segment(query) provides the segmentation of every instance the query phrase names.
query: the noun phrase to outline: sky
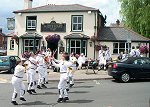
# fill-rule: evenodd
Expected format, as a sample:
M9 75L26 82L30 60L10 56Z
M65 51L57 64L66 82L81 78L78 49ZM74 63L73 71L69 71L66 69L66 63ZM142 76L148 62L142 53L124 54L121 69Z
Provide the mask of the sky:
M106 14L107 18L106 20L107 22L106 26L108 26L111 24L109 23L115 23L117 19L121 20L121 17L119 13L120 9L120 2L119 4L118 0L33 0L33 7L36 7L48 4L56 4L54 5L61 4L79 4L95 8L99 9L103 15L104 17ZM20 10L24 8L24 0L0 0L0 28L2 28L4 33L12 32L7 30L7 18L14 17L14 14L12 12L16 10Z

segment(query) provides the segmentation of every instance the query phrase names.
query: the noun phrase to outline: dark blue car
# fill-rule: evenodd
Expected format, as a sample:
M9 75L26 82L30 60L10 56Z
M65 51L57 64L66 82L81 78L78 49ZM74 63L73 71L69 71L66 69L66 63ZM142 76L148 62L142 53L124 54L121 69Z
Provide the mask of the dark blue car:
M128 82L132 79L143 79L147 78L150 79L150 58L142 57L128 57L130 58L126 58L120 61L114 63L110 63L109 66L108 71L108 75L112 76L113 78L122 82Z
M11 73L14 73L14 70L16 66L17 61L20 61L20 58L17 56L0 56L0 71L6 71L6 70Z

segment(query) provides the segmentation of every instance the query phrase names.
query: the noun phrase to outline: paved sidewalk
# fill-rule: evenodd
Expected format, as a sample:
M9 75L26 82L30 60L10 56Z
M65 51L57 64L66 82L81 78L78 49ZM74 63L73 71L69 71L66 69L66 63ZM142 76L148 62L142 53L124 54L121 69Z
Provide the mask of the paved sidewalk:
M86 69L82 69L84 70L79 70L74 73L74 79L77 80L93 80L108 79L112 79L112 78L110 75L109 77L107 71L101 70L102 71L95 70L96 74L94 74L94 73L90 68L86 74ZM11 81L12 75L14 74L2 73L0 75L0 83L10 83ZM49 81L58 81L60 76L60 73L58 72L53 72L53 71L52 69L48 69L49 71ZM26 83L26 76L25 74L24 80Z
M96 70L95 69L96 74L94 74L94 73L90 68L86 74L86 69L82 69L84 70L79 70L74 73L74 79L77 80L92 80L107 79L112 79L112 77L110 76L108 76L108 72L103 70L100 71ZM49 80L54 81L59 80L59 74L60 76L59 72L53 72L51 69L49 75Z

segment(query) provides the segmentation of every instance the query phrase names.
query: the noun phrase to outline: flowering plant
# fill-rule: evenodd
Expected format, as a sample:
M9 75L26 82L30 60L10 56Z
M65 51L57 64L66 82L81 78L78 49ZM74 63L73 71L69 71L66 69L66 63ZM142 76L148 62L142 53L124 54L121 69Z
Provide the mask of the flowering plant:
M94 42L94 40L95 42L97 38L95 37L97 36L91 36L90 40Z
M139 49L142 54L145 54L149 52L149 47L145 45L141 45Z
M58 42L60 39L60 35L56 34L52 34L54 35L48 35L45 39L47 40L45 41Z

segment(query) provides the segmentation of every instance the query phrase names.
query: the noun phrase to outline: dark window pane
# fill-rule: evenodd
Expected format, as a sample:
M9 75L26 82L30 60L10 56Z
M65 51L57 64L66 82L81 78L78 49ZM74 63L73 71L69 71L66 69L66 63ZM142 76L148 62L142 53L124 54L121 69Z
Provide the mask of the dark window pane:
M77 24L73 24L73 30L78 30L78 28Z
M75 48L71 48L71 52L70 50L71 54L73 52L75 52Z
M30 39L29 46L33 46L34 42L35 41L31 40Z
M113 48L118 48L118 43L113 43Z
M39 46L39 40L36 40L36 46Z
M118 49L114 49L113 52L114 53L118 54Z
M123 52L124 54L125 49L119 49L119 53Z
M80 53L80 48L76 48L76 54L80 54L81 52Z
M125 48L125 43L119 43L119 48Z
M78 23L82 23L82 17L78 17Z
M82 24L78 24L78 30L82 30Z
M75 41L71 41L71 47L75 47Z
M77 23L77 17L73 17L73 23Z
M25 40L25 46L28 46L29 42L29 40Z
M81 41L76 41L76 47L80 47L81 45Z

